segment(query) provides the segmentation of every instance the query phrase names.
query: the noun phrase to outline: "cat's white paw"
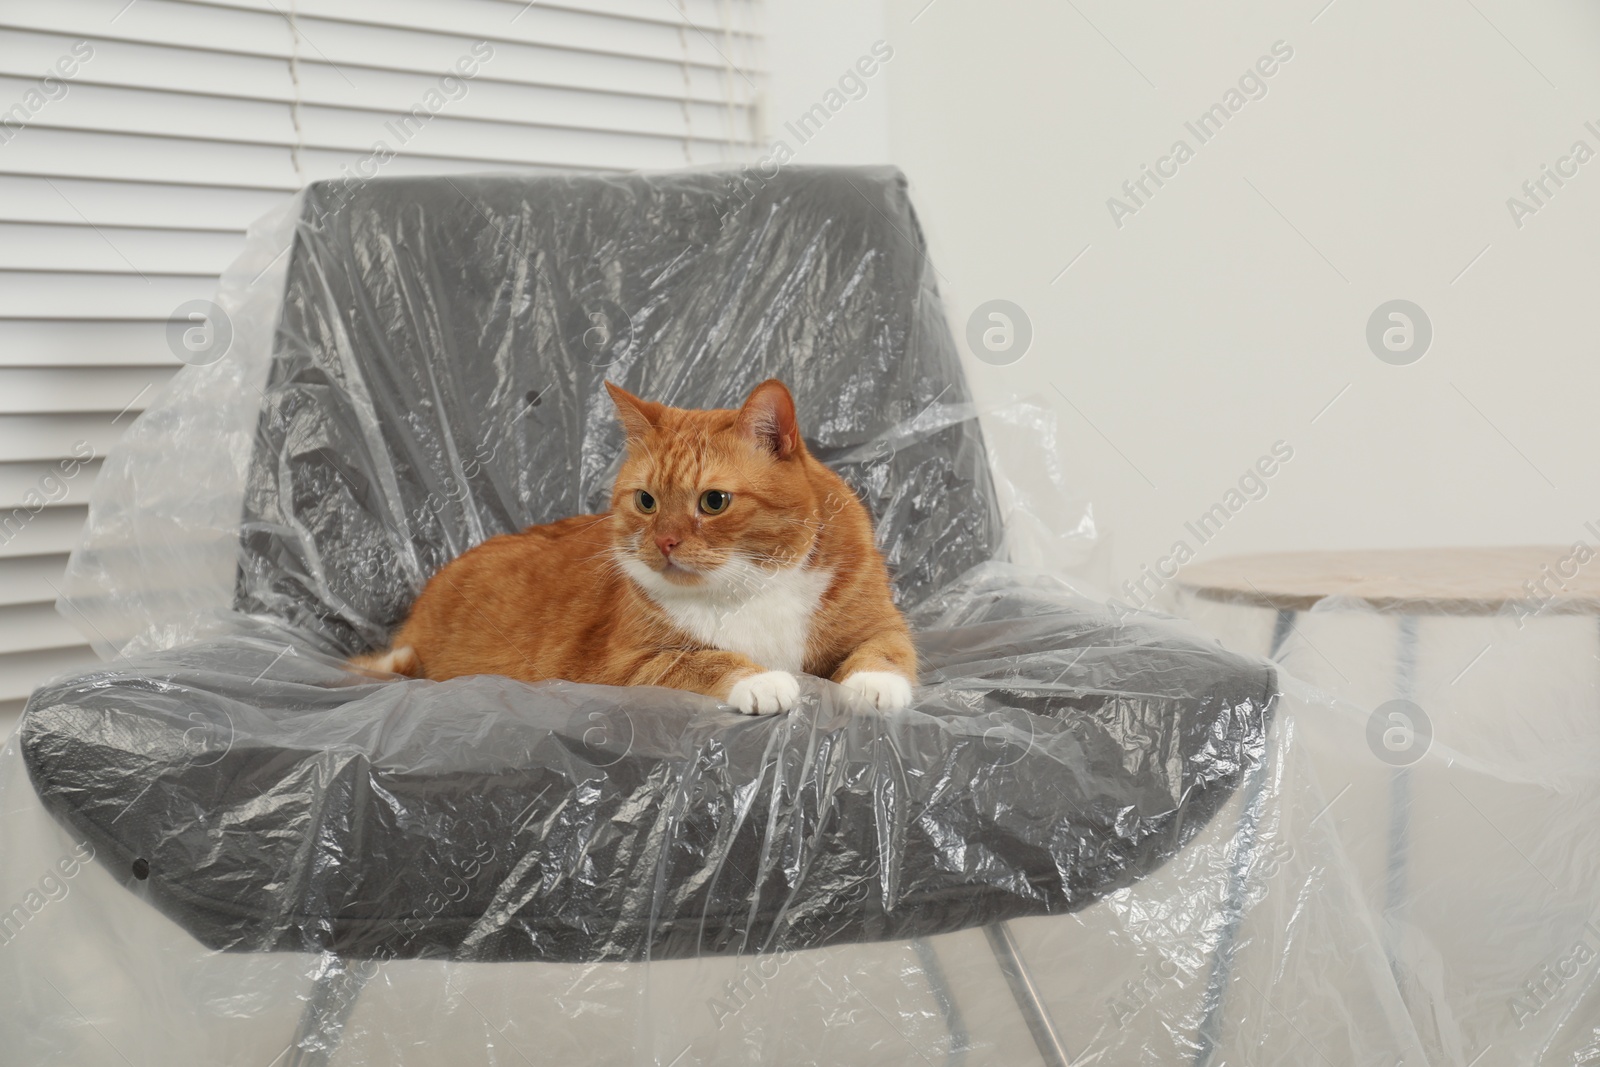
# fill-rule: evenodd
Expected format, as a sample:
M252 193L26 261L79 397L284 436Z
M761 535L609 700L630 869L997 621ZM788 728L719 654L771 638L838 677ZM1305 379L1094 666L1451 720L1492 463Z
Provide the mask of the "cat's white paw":
M913 687L904 676L892 671L859 671L845 678L841 684L867 706L886 711L904 709L910 705Z
M789 710L797 703L800 692L798 680L790 673L783 671L766 671L747 676L736 682L730 692L727 702L740 712L753 715L776 713Z

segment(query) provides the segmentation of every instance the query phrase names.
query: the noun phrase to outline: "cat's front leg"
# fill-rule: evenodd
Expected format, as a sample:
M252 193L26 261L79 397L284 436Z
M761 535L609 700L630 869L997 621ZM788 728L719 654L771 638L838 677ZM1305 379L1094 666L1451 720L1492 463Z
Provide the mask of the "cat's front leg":
M909 636L904 631L892 630L880 633L865 640L846 658L831 678L848 690L864 705L880 710L899 710L910 706L915 679L916 653Z
M670 651L654 654L636 666L623 684L667 686L704 694L729 704L742 713L756 715L788 711L799 701L799 682L789 672L768 670L748 657L738 653L712 649Z

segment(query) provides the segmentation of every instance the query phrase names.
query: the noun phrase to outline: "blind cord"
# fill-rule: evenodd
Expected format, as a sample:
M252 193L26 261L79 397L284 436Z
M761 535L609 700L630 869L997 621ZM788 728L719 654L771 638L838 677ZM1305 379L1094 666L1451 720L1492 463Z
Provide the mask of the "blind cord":
M305 185L305 176L301 159L301 151L304 146L304 137L300 117L301 87L299 75L299 52L300 36L297 19L297 0L290 0L289 9L285 15L286 23L291 39L291 51L289 61L289 74L292 92L290 104L290 114L294 138L290 148L291 165L301 186Z
M683 95L681 101L681 107L684 125L683 151L686 164L693 164L692 137L692 118L691 107L692 85L689 67L689 48L686 27L689 22L684 0L676 0L676 5L679 11L681 18L677 28L680 45L681 58L680 67L683 83Z

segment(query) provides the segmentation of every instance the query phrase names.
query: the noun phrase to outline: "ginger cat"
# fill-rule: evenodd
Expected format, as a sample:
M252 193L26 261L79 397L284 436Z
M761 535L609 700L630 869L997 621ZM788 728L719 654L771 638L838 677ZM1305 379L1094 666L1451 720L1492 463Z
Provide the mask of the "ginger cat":
M578 516L489 539L446 565L428 583L387 651L355 659L354 665L437 680L490 672L530 682L555 678L610 685L661 685L703 693L750 715L786 711L799 699L798 671L833 679L869 706L887 710L907 707L915 680L915 653L906 624L892 602L886 565L876 549L869 516L846 482L806 452L791 395L781 381L769 380L756 387L739 410L683 410L648 401L606 382L627 436L627 449L606 514Z

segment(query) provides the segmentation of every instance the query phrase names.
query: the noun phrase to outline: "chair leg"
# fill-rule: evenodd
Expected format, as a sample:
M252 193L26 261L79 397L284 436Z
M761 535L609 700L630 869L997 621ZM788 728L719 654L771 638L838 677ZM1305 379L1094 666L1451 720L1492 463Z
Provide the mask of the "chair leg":
M1070 1067L1070 1056L1057 1032L1037 987L1021 956L1015 939L1007 923L1003 921L984 927L992 951L1007 981L1014 999L1031 1033L1037 1048L1046 1067Z
M1244 798L1236 836L1240 841L1240 847L1229 876L1224 903L1224 926L1212 959L1212 968L1205 992L1205 1013L1198 1031L1194 1067L1208 1067L1215 1053L1232 976L1232 954L1243 919L1245 879L1256 849L1257 828L1261 813L1261 800L1267 779L1266 760L1249 772L1241 788ZM1296 611L1278 610L1268 657L1276 662L1296 623Z
M944 971L937 954L930 943L925 938L913 938L912 943L930 991L944 1018L948 1037L946 1067L963 1067L970 1045L970 1040L961 1012L950 990Z
M376 968L370 961L362 961L352 967L336 956L328 955L323 958L321 967L302 1012L285 1067L326 1067L342 1041L343 1031L362 989Z
M1386 873L1385 927L1384 936L1391 969L1398 980L1402 980L1399 950L1396 941L1403 922L1410 843L1410 828L1412 801L1412 784L1411 767L1394 767L1390 785L1389 852ZM1395 691L1398 697L1407 700L1414 699L1418 637L1416 616L1401 615L1399 625Z

